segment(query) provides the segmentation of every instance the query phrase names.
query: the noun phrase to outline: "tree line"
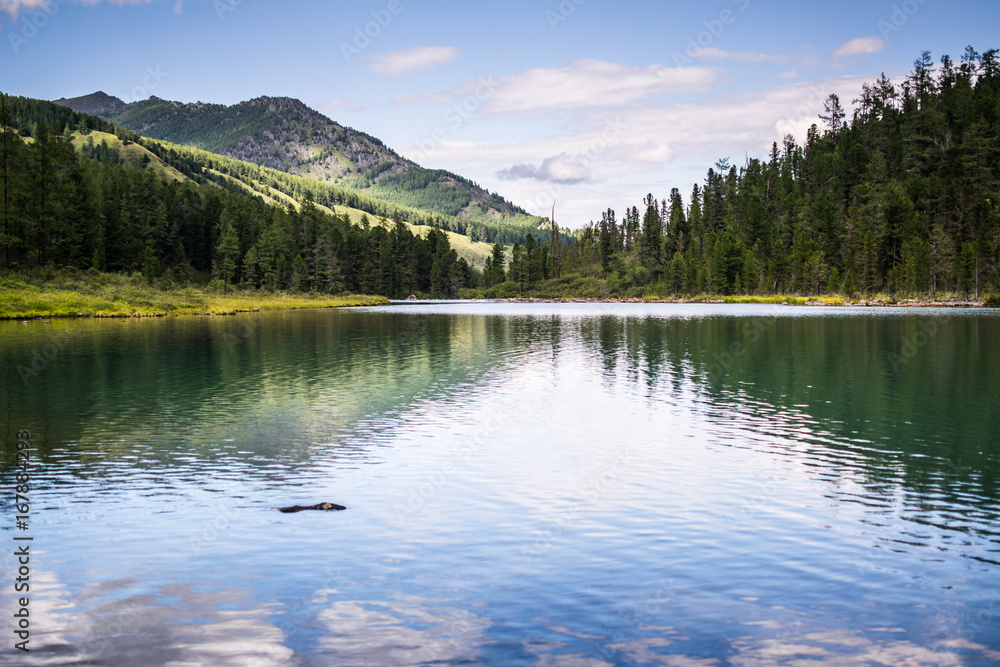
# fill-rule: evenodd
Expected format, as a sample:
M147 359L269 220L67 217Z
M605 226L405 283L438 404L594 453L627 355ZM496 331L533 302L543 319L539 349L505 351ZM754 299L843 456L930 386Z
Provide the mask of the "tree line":
M411 233L396 210L395 220L363 217L360 225L352 224L348 215L331 215L318 207L307 190L300 208L269 205L253 193L239 190L230 182L221 188L209 178L206 166L174 149L152 144L153 153L139 148L139 136L91 117L46 103L0 96L0 267L10 271L48 268L141 273L151 280L182 282L219 280L224 290L234 285L275 290L338 292L349 291L400 297L417 292L435 296L456 296L461 288L480 285L481 275L451 249L446 232L433 228L422 238ZM122 155L122 150L87 136L80 151L73 148L73 132L111 131L143 156L138 160ZM153 154L162 155L198 180L164 178L150 168Z
M94 117L34 99L0 97L0 261L5 269L57 266L142 273L186 281L215 277L224 283L276 289L353 290L398 297L414 291L452 297L463 287L484 287L499 295L573 289L568 277L599 280L605 293L620 296L710 294L980 294L1000 290L1000 67L996 48L980 53L969 46L958 62L944 55L937 65L925 51L901 84L883 76L862 88L849 118L837 95L830 95L802 145L788 135L762 159L748 159L740 168L721 158L686 197L676 187L663 199L650 195L620 215L612 208L570 238L518 217L489 223L430 214L329 185L206 152L147 139ZM443 228L496 244L482 274L455 257ZM138 165L102 140L73 150L73 133L107 132L148 151ZM360 226L320 208L341 205L371 214ZM158 158L188 178L181 182L155 176L147 156ZM275 190L304 203L299 210L274 204ZM407 230L404 221L438 228L421 240ZM233 178L249 190L237 191Z
M649 194L640 206L628 207L621 217L611 208L577 234L580 242L568 248L565 267L602 277L611 292L623 295L712 293L716 294L831 293L843 294L956 293L980 296L984 290L1000 291L1000 67L996 48L980 53L969 46L958 62L944 55L936 67L929 52L923 52L900 85L883 76L862 88L849 118L838 97L831 94L802 146L787 134L781 145L774 143L766 159L749 159L739 168L720 159L686 198L676 187L662 200Z

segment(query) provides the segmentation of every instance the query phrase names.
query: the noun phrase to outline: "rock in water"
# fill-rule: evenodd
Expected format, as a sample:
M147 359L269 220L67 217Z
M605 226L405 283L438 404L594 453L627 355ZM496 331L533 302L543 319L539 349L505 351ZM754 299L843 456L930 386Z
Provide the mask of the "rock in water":
M310 506L300 506L298 505L289 507L277 508L279 512L288 513L293 513L308 510L318 510L322 511L341 510L345 510L347 507L333 503L325 502Z

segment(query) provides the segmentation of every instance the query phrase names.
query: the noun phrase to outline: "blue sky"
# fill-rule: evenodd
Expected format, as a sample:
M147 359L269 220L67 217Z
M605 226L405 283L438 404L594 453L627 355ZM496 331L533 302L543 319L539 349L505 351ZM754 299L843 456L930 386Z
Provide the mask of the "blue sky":
M263 95L296 97L339 122L371 134L424 166L453 170L539 214L547 214L553 199L558 199L557 220L574 227L599 217L602 209L638 205L648 191L662 198L675 186L686 194L717 159L761 156L788 131L801 138L831 92L849 104L863 84L883 72L895 78L906 74L922 50L958 59L969 43L980 51L999 46L1000 4L996 0L805 3L757 0L646 3L599 0L508 1L504 3L430 2L426 0L366 0L359 2L223 0L0 0L0 91L50 100L104 91L130 102L153 94L166 99L230 104Z

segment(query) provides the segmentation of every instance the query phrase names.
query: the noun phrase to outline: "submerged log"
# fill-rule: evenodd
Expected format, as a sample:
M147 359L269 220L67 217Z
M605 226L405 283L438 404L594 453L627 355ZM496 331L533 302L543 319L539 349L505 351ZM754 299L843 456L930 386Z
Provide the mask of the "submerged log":
M323 511L340 510L344 510L347 508L342 505L326 502L310 506L301 506L297 505L289 507L277 508L279 512L288 513L293 513L308 510L318 510Z

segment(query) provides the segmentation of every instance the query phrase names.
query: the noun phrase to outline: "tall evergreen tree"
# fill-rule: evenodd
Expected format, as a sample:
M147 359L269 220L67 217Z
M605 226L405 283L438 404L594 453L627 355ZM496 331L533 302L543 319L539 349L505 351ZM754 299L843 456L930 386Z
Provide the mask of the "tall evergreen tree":
M820 114L819 118L825 122L830 131L836 133L844 126L844 118L847 116L840 102L839 96L831 93L824 102L824 108L825 114Z
M216 262L219 273L224 280L223 293L227 292L229 281L237 268L239 255L238 237L228 213L223 218L223 226L216 252Z
M658 263L661 259L662 227L662 222L656 200L650 193L643 202L646 207L646 212L643 218L642 228L643 240L642 245L643 257Z
M21 185L17 179L20 174L14 166L22 161L23 143L14 128L14 120L9 108L8 99L5 94L0 94L0 181L0 189L0 216L2 216L2 237L4 269L11 269L12 256L15 252L19 241L18 224L15 208L15 195L19 192Z

